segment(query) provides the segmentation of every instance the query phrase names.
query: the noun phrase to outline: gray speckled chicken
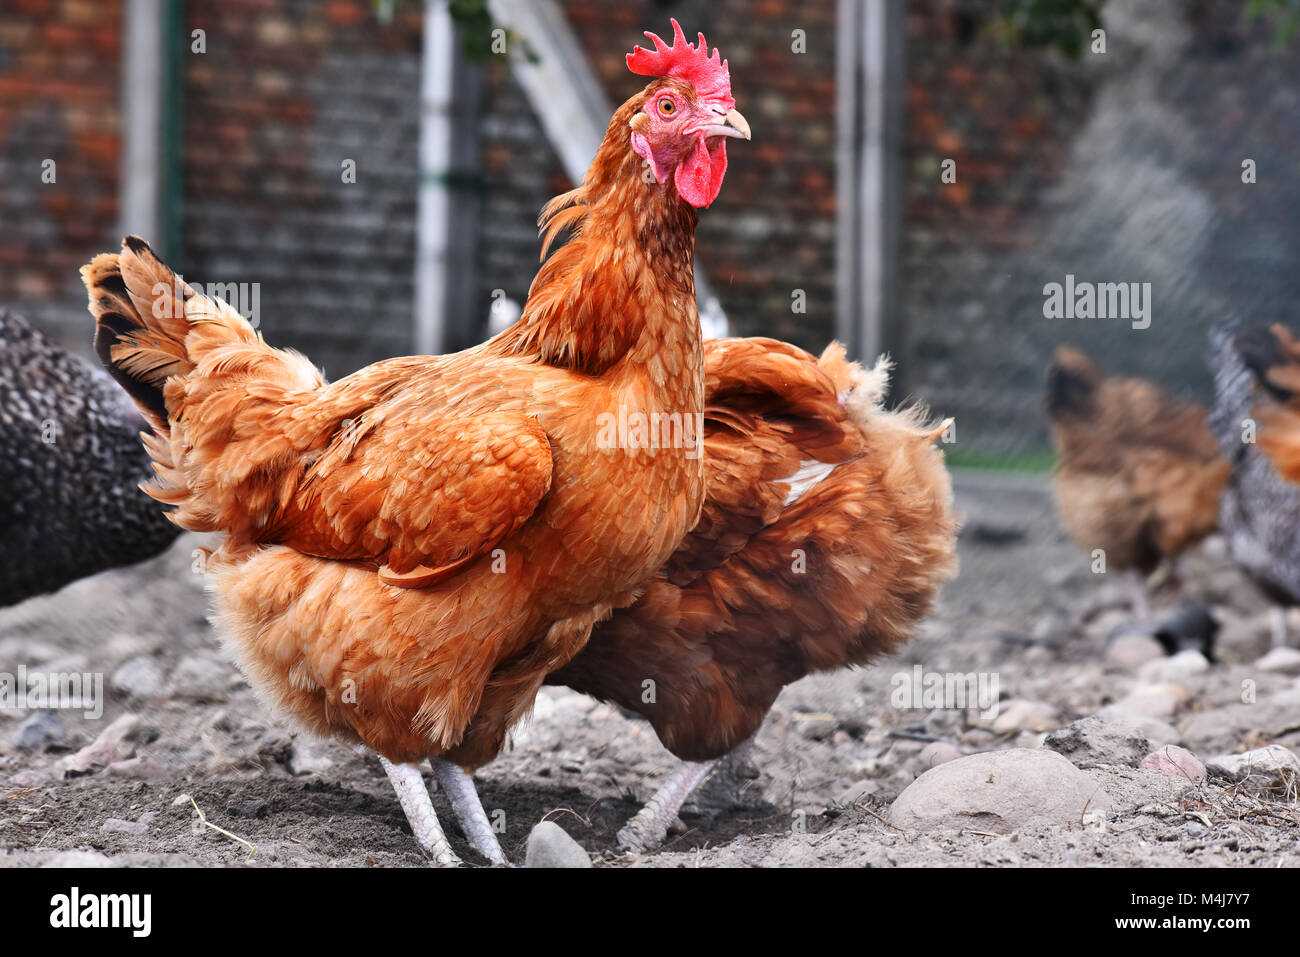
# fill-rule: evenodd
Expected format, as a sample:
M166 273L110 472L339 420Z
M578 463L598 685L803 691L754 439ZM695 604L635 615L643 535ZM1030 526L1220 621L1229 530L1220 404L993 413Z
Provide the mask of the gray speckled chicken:
M17 315L0 308L0 606L11 605L38 594L51 592L74 580L105 569L137 562L163 551L180 532L136 486L153 474L138 434L144 423L109 377L82 360L59 349Z
M1244 330L1240 321L1219 324L1211 331L1209 364L1214 377L1216 401L1208 422L1233 468L1220 501L1220 527L1232 557L1277 606L1300 604L1300 486L1283 479L1258 444L1243 440L1246 421L1253 419L1253 410L1266 396L1238 350L1238 338ZM1281 645L1285 638L1284 620L1279 610L1274 619L1274 642Z

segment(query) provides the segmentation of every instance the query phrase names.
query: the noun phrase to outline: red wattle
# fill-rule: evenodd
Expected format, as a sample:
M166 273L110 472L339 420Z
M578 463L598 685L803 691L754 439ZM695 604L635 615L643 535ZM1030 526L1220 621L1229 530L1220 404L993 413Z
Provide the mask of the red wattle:
M679 194L691 205L700 208L710 206L720 191L727 164L725 141L722 137L714 137L711 142L702 136L697 142L694 150L676 167L675 184Z

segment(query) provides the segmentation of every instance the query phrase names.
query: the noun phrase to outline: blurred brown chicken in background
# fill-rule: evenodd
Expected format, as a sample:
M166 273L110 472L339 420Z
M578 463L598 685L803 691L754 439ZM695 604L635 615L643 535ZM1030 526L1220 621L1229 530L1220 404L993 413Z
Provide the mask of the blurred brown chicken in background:
M1081 351L1064 345L1056 350L1047 371L1046 409L1058 462L1053 489L1062 524L1072 539L1087 551L1103 550L1106 570L1124 570L1132 576L1134 612L1144 619L1150 612L1146 578L1162 566L1174 578L1176 558L1216 529L1220 493L1231 470L1206 422L1206 409L1194 403L1176 401L1150 381L1109 376Z

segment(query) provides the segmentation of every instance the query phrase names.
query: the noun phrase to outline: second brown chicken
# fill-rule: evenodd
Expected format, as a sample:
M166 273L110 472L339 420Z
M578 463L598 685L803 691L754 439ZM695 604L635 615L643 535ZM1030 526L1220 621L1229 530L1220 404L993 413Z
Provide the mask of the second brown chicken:
M1207 425L1205 408L1193 403L1176 401L1154 384L1143 379L1110 377L1080 350L1060 346L1047 370L1046 409L1059 462L1053 487L1063 528L1078 545L1104 560L1104 571L1127 571L1133 576L1135 613L1144 618L1149 612L1144 578L1210 534L1216 528L1219 498L1230 469Z
M955 572L956 522L949 476L936 443L946 424L926 424L920 410L885 411L881 404L889 378L886 361L867 371L846 360L842 346L833 343L820 358L772 339L724 339L705 342L706 496L702 519L633 607L616 611L572 661L547 679L630 709L648 719L666 748L685 761L618 837L624 848L643 849L660 844L685 800L713 771L717 760L754 735L783 687L809 674L863 664L899 648L931 605L940 584Z

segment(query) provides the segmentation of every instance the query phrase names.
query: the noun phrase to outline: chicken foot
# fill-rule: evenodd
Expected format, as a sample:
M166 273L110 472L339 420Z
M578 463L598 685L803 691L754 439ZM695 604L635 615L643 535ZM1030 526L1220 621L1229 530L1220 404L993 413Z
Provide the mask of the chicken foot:
M481 802L471 775L459 765L435 756L431 762L438 781L455 813L465 837L473 849L494 864L507 865L507 860Z
M719 758L704 762L684 761L647 803L618 833L617 838L621 849L632 851L645 851L659 846L666 838L670 827L684 803L694 790L702 784L714 770Z
M429 792L424 782L419 766L415 764L394 764L380 754L379 759L394 788L398 798L421 848L438 866L458 866L461 862L450 846L438 820Z

